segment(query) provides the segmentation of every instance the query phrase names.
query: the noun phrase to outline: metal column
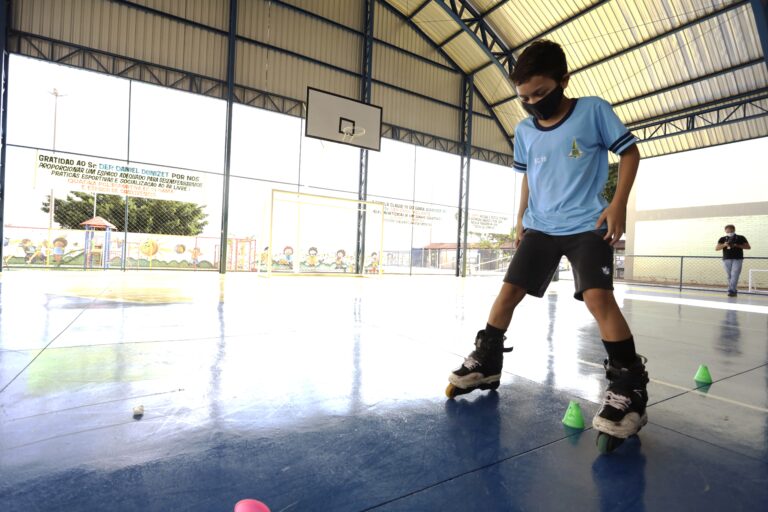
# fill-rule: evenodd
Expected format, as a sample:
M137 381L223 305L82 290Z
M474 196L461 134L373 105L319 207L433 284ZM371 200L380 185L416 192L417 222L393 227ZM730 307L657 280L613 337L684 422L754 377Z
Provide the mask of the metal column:
M0 80L0 191L0 239L5 240L3 229L4 222L5 190L6 152L7 128L8 75L9 63L9 56L7 48L8 32L8 25L10 6L9 0L0 0L0 57L1 61ZM4 265L3 245L0 244L0 273Z
M236 55L237 15L238 0L230 0L229 13L228 53L227 68L227 99L226 132L222 208L222 218L220 244L219 271L222 274L226 273L227 267L228 216L229 210L229 199L232 137L232 120L234 96L234 84Z
M371 100L372 68L373 46L374 12L375 0L365 0L365 33L363 43L362 70L361 101L369 104ZM356 254L356 270L358 274L362 274L364 270L365 254L366 212L366 205L362 204L358 208ZM359 172L359 182L358 197L359 201L367 201L368 149L360 149Z
M751 4L762 49L763 57L767 67L768 65L768 0L751 0Z
M460 184L456 262L456 276L465 277L467 264L467 245L469 212L468 211L470 176L470 169L472 141L472 116L473 94L473 75L463 77L462 83L462 104L460 124L461 144L461 157Z

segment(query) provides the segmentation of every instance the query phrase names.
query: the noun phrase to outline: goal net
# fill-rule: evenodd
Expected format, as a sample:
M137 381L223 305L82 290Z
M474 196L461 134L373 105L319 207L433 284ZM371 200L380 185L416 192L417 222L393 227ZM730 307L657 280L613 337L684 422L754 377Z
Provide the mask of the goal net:
M358 213L363 211L366 225L364 241L365 258L362 273L367 274L379 274L383 271L380 262L383 247L384 203L280 190L274 189L272 193L268 250L263 251L260 260L262 269L269 272L295 274L357 274L355 258L356 253Z

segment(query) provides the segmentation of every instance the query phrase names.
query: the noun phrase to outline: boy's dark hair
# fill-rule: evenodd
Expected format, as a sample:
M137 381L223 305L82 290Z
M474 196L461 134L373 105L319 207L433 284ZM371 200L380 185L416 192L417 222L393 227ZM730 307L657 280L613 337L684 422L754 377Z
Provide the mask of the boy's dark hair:
M735 226L731 224L727 224L729 225L726 225L724 229L726 229L730 228L735 231Z
M518 84L522 84L528 81L534 76L544 76L559 82L564 78L567 73L567 62L565 54L560 45L552 41L546 40L539 40L534 42L525 49L519 57L510 77L513 83Z

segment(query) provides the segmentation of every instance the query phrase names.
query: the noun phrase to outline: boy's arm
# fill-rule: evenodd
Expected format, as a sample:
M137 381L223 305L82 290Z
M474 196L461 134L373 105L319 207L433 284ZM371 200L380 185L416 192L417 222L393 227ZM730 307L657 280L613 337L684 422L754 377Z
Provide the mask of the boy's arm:
M524 174L521 188L520 203L518 214L517 223L515 229L515 239L514 246L517 248L523 236L523 220L524 214L527 208L529 196L529 190L527 180L527 173Z
M626 208L630 192L634 182L639 164L640 156L639 150L635 144L623 152L620 157L617 187L613 199L608 207L603 211L595 225L595 229L599 229L605 221L607 224L608 230L604 239L610 242L610 245L615 245L624 233L626 225Z

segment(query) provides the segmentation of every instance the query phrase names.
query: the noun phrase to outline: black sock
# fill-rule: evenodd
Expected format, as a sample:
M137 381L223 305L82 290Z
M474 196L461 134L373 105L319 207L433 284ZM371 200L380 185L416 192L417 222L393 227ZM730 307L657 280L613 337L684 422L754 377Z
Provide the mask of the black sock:
M502 338L507 330L505 329L500 329L491 325L492 324L487 324L485 330L486 335L491 338Z
M622 367L628 367L636 360L637 356L635 349L634 339L630 336L628 339L616 342L609 342L602 340L611 362L616 365Z

